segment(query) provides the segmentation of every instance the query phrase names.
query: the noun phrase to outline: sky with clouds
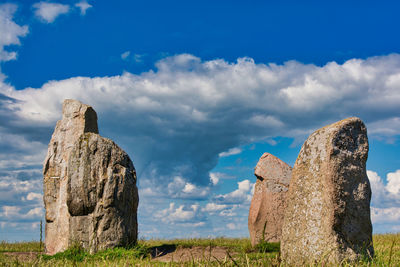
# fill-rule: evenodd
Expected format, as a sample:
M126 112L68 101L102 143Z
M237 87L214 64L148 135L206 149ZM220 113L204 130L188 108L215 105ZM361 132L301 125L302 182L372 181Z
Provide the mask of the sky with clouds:
M294 1L217 1L105 1L33 1L11 0L0 4L0 240L37 240L39 236L39 223L44 214L42 200L42 164L55 123L61 116L61 102L67 98L77 99L94 107L98 114L100 135L113 139L131 156L138 174L139 202L139 236L145 238L213 237L217 236L248 237L247 222L248 211L255 181L254 167L263 152L269 152L293 166L301 146L309 134L320 127L350 116L359 116L367 124L370 146L367 168L373 192L371 213L375 233L400 232L400 37L395 33L400 23L400 3L385 1L381 4L371 1L335 1L298 3Z

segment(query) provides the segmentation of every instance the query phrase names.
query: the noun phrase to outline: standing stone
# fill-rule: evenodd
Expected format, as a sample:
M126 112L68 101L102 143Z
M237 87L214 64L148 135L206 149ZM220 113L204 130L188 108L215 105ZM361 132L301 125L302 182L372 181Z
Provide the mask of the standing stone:
M98 133L97 120L97 116L92 107L83 104L78 101L66 99L63 104L62 120L58 121L50 142L48 148L48 152L44 164L44 203L46 212L45 217L46 221L45 236L45 244L47 253L52 254L66 249L69 245L69 223L70 215L66 204L67 190L67 165L69 160L69 156L73 146L82 134L86 132Z
M121 245L131 245L135 243L137 238L137 216L138 194L136 186L136 175L134 167L128 155L111 140L92 133L86 133L81 136L71 152L68 168L67 204L70 215L70 240L80 242L83 246L93 252L102 249L112 248Z
M268 153L263 153L255 168L255 175L257 178L253 197L251 203L249 212L248 225L252 247L263 241L272 242L279 242L281 238L281 231L283 222L284 212L286 206L285 202L286 194L288 190L291 177L291 167L280 159Z
M136 184L136 173L133 165L128 155L113 142L98 135L97 116L95 111L89 106L74 100L65 100L63 104L63 115L62 120L58 121L50 142L47 156L44 163L44 201L46 212L45 246L47 254L53 254L65 250L76 241L92 252L102 249L135 243L137 239L137 217L138 194Z
M339 263L343 260L355 261L364 255L373 256L374 252L372 242L372 228L370 216L370 205L371 193L370 184L366 172L366 162L368 154L368 141L366 128L363 122L358 118L348 118L320 129L310 135L302 147L293 169L292 176L287 198L287 204L282 231L281 254L283 261L291 265L301 265L305 263L320 262Z

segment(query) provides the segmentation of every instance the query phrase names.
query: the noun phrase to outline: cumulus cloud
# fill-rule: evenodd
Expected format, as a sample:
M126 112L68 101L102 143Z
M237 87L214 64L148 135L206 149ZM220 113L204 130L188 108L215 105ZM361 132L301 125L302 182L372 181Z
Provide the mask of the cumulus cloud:
M16 59L17 55L16 51L9 51L5 50L5 47L11 45L20 45L20 38L26 36L28 32L28 25L21 26L17 24L13 21L13 17L18 7L14 4L0 4L0 37L1 35L0 42L0 61L7 61ZM0 74L0 81L2 80Z
M27 168L36 167L41 165L46 154L47 150L46 146L41 142L35 141L30 140L25 137L18 134L11 134L4 128L0 126L0 147L3 151L7 151L12 153L0 153L0 169L21 168Z
M238 147L252 142L273 140L275 136L295 137L302 142L309 133L322 126L350 116L358 116L366 122L369 132L378 137L384 133L396 139L399 132L392 122L400 119L400 89L400 55L396 54L365 59L353 59L341 64L332 62L323 66L307 65L292 60L281 65L272 64L258 64L248 58L242 58L233 63L221 59L205 61L188 53L161 59L156 65L156 69L137 75L126 72L121 75L108 77L76 77L59 81L51 81L38 88L29 88L17 90L10 86L0 86L0 94L15 101L3 101L0 119L4 124L2 132L19 136L25 140L42 144L40 151L44 151L56 121L61 117L61 103L66 98L73 98L92 105L98 113L101 134L114 140L130 154L138 171L139 180L153 181L148 185L155 192L166 192L175 198L202 197L206 198L209 188L217 183L217 178L210 179L210 170L216 166L221 155L238 151Z
M34 205L32 206L42 205L41 193L42 191L42 179L41 170L18 170L8 171L0 170L0 201L3 205L16 206L20 205L25 206Z
M170 223L174 224L179 223L191 224L191 226L199 226L204 225L205 218L200 211L198 204L194 204L187 207L185 205L181 205L175 209L175 203L170 203L169 208L160 211L155 214L155 218L160 218L162 222Z
M44 215L44 210L41 191L42 191L42 183L41 179L33 178L28 177L28 181L23 177L31 175L35 177L38 175L36 171L31 171L31 174L24 173L23 171L11 171L8 173L0 172L0 202L2 205L0 208L0 225L2 228L7 227L11 227L16 230L19 229L25 231L28 229L35 228Z
M396 207L400 208L400 196L399 192L400 186L400 169L392 173L388 173L386 177L387 182L386 186L383 181L383 180L376 172L368 170L367 174L371 184L372 196L371 205L377 208L383 208Z
M395 171L397 172L387 174L387 180L388 182L386 188L391 194L399 196L400 199L400 170Z
M203 212L214 212L223 210L228 208L228 205L219 204L213 203L207 203L205 207L203 208L202 209Z
M375 232L384 232L397 231L396 226L398 230L400 219L400 196L399 192L400 176L400 170L387 174L386 179L387 183L384 184L383 180L376 172L368 170L367 172L371 185L372 194L371 207L371 217Z
M388 143L394 143L396 140L396 136L398 136L400 132L400 117L390 117L392 118L387 118L375 121L369 124L369 129L368 133L374 137L375 137L380 140L383 140Z
M36 17L47 23L53 23L57 17L58 17L63 14L67 14L70 10L70 6L58 3L45 2L41 1L42 2L35 3L33 6L34 10L35 9L34 13Z
M239 148L232 148L227 151L219 153L219 157L226 157L239 154L243 151Z
M141 63L143 62L146 55L147 54L131 54L131 51L127 51L121 54L121 59L128 62Z
M396 223L398 227L399 226L400 218L400 207L382 208L378 208L372 207L371 210L371 218L373 223L386 223L384 224L392 223Z
M210 173L210 180L213 185L217 185L219 181L220 177L216 174L218 173Z
M206 204L201 210L202 212L206 212L211 215L217 215L221 217L232 217L237 215L238 214L234 212L237 208L241 208L245 210L244 214L246 214L247 207L246 203L248 205L247 200L240 205L234 204L218 204L211 202Z
M86 15L87 10L90 8L92 8L92 4L91 6L87 1L84 0L84 1L79 2L74 5L80 9L80 13L82 16Z
M21 207L11 206L2 206L2 212L0 212L1 221L6 220L18 221L35 220L40 220L40 219L44 214L43 208L39 207L27 210L26 212L21 212L22 208Z
M237 204L250 203L252 196L253 189L254 185L254 183L252 183L248 180L244 180L240 182L238 182L238 189L237 189L232 192L225 194L215 196L215 200L219 203L233 204Z
M173 181L169 183L167 187L168 191L168 196L174 198L198 200L206 199L207 198L210 191L210 186L197 186L187 181L181 177L177 176L178 177L174 177ZM166 189L158 187L155 190L159 191L158 195L162 195L162 192L166 191L164 190Z
M121 54L121 59L123 60L127 60L127 59L130 55L131 52L129 51L127 51Z
M232 217L237 216L237 212L236 214L234 211L236 208L236 206L234 206L230 209L222 210L219 214L219 216L228 217ZM248 209L244 209L244 213L242 214L244 214L248 215L247 214Z

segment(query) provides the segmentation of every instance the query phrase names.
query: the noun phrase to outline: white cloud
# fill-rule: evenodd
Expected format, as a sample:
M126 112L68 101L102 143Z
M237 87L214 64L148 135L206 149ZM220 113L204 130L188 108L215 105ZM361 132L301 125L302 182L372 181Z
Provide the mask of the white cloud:
M25 140L40 142L44 151L56 121L61 115L61 104L64 98L75 98L93 106L98 113L101 133L115 141L129 153L140 173L140 180L152 181L145 186L158 194L164 193L173 198L207 199L211 186L219 185L216 176L211 177L209 172L218 162L220 156L239 151L241 146L252 142L273 140L275 136L295 137L300 143L314 129L343 118L356 115L366 121L369 132L375 132L373 136L380 136L383 128L393 130L384 132L395 139L399 132L391 123L400 119L400 89L400 55L395 54L361 60L349 60L343 64L329 63L324 66L306 65L293 61L282 64L256 64L252 59L242 58L233 63L221 59L204 61L192 55L184 54L163 59L156 64L157 70L136 75L126 72L119 76L90 78L76 77L60 81L51 81L38 88L15 89L9 86L0 86L0 93L11 100L0 99L0 120L2 124L2 134L16 135ZM3 154L4 166L9 166L17 161L7 161L14 153ZM36 153L28 152L20 162L37 158Z
M57 17L63 14L67 14L70 10L70 6L58 3L45 2L41 1L41 2L36 3L32 6L35 10L34 12L35 16L47 23L53 23Z
M182 192L187 193L191 193L195 191L196 190L196 186L195 185L190 183L186 183L184 188L183 188Z
M213 186L215 186L221 181L219 180L230 179L235 179L236 177L231 175L225 174L227 173L217 172L211 172L209 173L210 179L210 181Z
M395 171L397 172L387 174L387 180L388 182L386 187L387 189L390 193L399 195L399 199L400 197L400 170Z
M41 207L37 207L32 209L27 212L26 217L31 218L40 218L44 215L43 210L43 208Z
M228 223L227 225L228 229L233 230L237 229L236 225L233 223Z
M142 63L144 60L144 56L145 58L146 54L131 54L131 51L127 51L121 54L121 59L125 61L131 61L137 63Z
M26 198L26 200L31 201L36 200L42 202L43 200L43 195L39 193L30 192L30 194L29 192Z
M248 122L251 124L252 124L259 127L261 126L262 127L271 128L269 127L279 128L284 126L284 123L278 119L273 116L257 114L251 117Z
M218 216L225 217L232 217L237 216L237 213L233 212L241 205L223 204L218 204L211 202L212 203L207 203L206 206L201 209L202 212L206 212L210 214L210 215L214 215L217 214Z
M121 54L121 59L123 60L127 60L127 59L130 55L131 52L129 51L127 51Z
M83 17L84 16L89 8L92 8L92 4L91 6L87 1L84 0L84 1L79 2L74 5L80 9L80 12Z
M391 223L395 223L397 225L395 226L400 226L400 207L382 208L377 208L371 207L371 219L374 224L381 223L387 224Z
M2 206L2 212L0 212L0 217L3 217L0 220L8 219L12 219L14 221L24 220L31 219L36 219L40 220L40 218L44 215L43 208L39 207L38 207L31 209L24 213L20 207L12 206Z
M226 157L239 154L242 152L242 149L238 148L234 147L236 148L232 148L227 151L219 153L219 157Z
M16 173L12 176L6 176L2 175L2 179L0 181L0 192L4 193L12 191L13 192L18 194L23 193L28 193L40 190L41 192L42 188L41 180L36 179L32 180L24 180L22 181L15 177ZM0 200L1 198L3 196L0 196Z
M154 196L158 196L157 192L156 192L151 188L147 187L149 188L140 188L139 191L139 195L142 196L149 197Z
M371 207L371 218L374 228L374 232L380 233L389 232L397 227L398 229L400 226L400 196L399 191L400 169L395 172L387 174L386 178L387 182L386 186L380 176L375 172L368 170L367 172L371 185L372 194Z
M20 45L20 38L26 36L28 32L28 26L21 26L17 24L13 21L13 17L18 7L14 4L1 4L0 7L0 61L7 61L16 59L17 53L13 51L8 51L4 50L4 46L15 45ZM0 81L2 80L0 74Z
M199 205L197 204L190 205L190 207L185 207L185 205L180 205L179 207L175 208L175 203L170 203L170 204L169 208L160 211L155 214L155 217L161 219L161 221L169 223L190 223L190 224L194 223L196 224L204 220L204 218L201 214L200 212Z
M234 208L232 209L222 210L219 214L220 216L227 217L232 217L237 216L237 212L236 214L233 210L234 210Z
M18 134L9 134L5 129L0 126L0 145L4 151L12 151L12 153L0 153L0 169L19 168L41 165L45 156L47 152L47 146L42 143L37 141L27 140L25 137Z
M21 101L7 106L14 108L18 121L27 125L43 125L51 128L60 116L60 104L64 98L75 98L94 106L102 123L101 131L107 133L110 137L117 136L131 152L145 169L146 176L152 173L155 177L165 176L172 177L179 175L193 183L210 179L208 172L217 163L219 154L226 155L227 151L238 152L239 145L259 140L267 140L275 136L302 136L316 128L348 116L357 115L366 121L369 131L374 132L374 122L381 121L380 128L393 129L393 136L399 132L384 119L400 118L400 91L396 85L396 79L391 77L400 74L400 54L363 60L351 60L341 65L330 63L322 67L287 61L283 66L258 64L246 59L239 59L237 63L230 63L223 60L202 61L192 55L180 55L165 59L157 63L158 70L136 75L125 73L120 76L97 78L78 77L65 80L48 82L38 89L15 90L11 88L1 90L3 94ZM320 97L321 92L319 84L324 84L323 93L327 90L336 97ZM124 120L124 132L115 132L117 124ZM260 124L249 126L249 117ZM393 80L388 85L386 79ZM380 114L371 118L370 114ZM295 101L297 96L301 102Z
M19 214L20 209L19 207L11 206L3 206L3 211L2 216L9 217L14 217Z
M210 173L210 180L211 182L214 186L218 184L219 180L219 178L217 174L218 173Z
M215 199L217 202L227 204L239 204L250 203L252 196L252 188L254 187L254 183L252 183L248 180L244 180L240 182L238 182L238 189L237 189L232 192L225 194L216 196Z
M387 118L376 121L369 124L369 128L368 133L371 136L375 137L388 143L394 143L396 140L396 136L398 136L400 132L400 117L389 117L391 118Z
M41 191L43 190L41 170L17 170L5 171L0 168L0 201L1 205L0 210L0 223L11 223L16 222L39 221L43 213L43 203Z
M393 173L388 173L386 180L389 182L385 185L382 179L376 172L368 170L367 173L371 185L372 195L371 205L377 208L400 207L400 196L399 191L400 169Z
M208 186L196 186L196 185L186 181L185 179L179 176L175 177L174 177L173 181L169 183L167 187L168 191L168 196L175 198L188 199L203 199L207 197L210 191L210 187ZM160 194L161 196L161 192L165 191L165 188L162 186L156 189Z
M203 208L202 209L203 212L214 212L223 210L228 208L228 205L224 205L213 203L207 203L205 207Z

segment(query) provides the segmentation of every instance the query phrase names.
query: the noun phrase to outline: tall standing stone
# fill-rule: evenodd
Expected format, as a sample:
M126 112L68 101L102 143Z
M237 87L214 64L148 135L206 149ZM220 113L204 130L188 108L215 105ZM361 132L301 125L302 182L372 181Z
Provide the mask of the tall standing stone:
M249 211L248 226L252 245L254 246L262 241L273 242L279 242L281 238L281 231L283 222L284 212L286 206L285 202L286 194L288 190L291 177L291 167L287 164L271 154L267 153L264 153L259 160L255 168L255 175L257 179L254 192Z
M53 254L64 250L77 241L91 251L129 244L136 242L137 236L137 217L138 194L136 184L136 173L133 165L128 155L113 142L98 135L97 116L95 111L89 106L74 100L65 100L63 104L63 117L57 124L48 148L48 153L44 163L44 201L46 212L45 246L47 254Z
M63 102L62 118L57 124L48 147L48 152L44 164L44 203L46 211L45 220L46 218L45 240L46 251L51 254L64 250L69 246L69 222L70 216L66 202L67 192L67 165L69 161L69 155L75 143L83 133L87 132L98 133L97 116L92 107L83 104L78 101L68 99Z
M363 122L357 118L348 118L320 129L310 135L303 145L293 168L292 177L287 198L287 204L282 231L281 252L282 260L291 265L300 265L305 263L326 261L332 263L339 263L344 260L354 261L365 255L373 256L372 235L372 228L370 216L370 205L371 193L370 184L366 172L366 162L368 154L368 141L366 128Z

